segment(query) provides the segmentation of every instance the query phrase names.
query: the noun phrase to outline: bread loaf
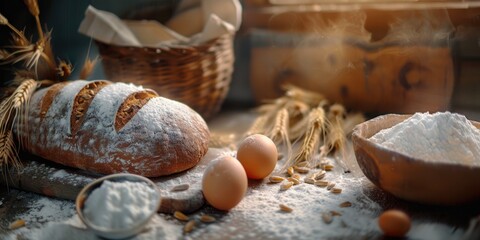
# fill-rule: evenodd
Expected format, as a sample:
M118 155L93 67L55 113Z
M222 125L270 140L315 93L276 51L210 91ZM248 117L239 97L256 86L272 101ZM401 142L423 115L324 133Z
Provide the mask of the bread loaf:
M24 147L27 151L44 158L65 165L103 174L126 172L152 177L172 174L195 166L208 150L209 132L208 127L200 115L184 104L158 96L154 91L123 83L113 83L106 81L88 81L79 80L65 83L60 83L36 92L31 99L28 120L28 131L18 134L26 143Z

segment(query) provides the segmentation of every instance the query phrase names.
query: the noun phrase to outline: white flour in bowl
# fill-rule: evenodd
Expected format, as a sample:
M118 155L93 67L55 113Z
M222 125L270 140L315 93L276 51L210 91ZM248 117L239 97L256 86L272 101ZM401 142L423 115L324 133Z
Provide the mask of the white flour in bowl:
M93 190L85 202L85 206L83 210L84 217L97 226L114 229L123 229L131 227L146 219L154 212L156 212L158 196L157 192L150 186L143 182L114 182L105 180L99 188Z
M474 166L480 166L480 130L475 127L470 121L463 116L458 114L447 112L439 112L434 114L426 113L417 113L404 121L390 128L382 130L370 138L370 140L386 148L415 158L433 162L458 163Z

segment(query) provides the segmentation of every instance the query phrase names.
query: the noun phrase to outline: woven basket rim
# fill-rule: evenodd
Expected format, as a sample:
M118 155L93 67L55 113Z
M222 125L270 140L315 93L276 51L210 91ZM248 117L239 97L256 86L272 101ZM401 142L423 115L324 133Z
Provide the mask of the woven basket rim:
M94 40L96 44L110 47L114 48L133 49L142 49L145 51L157 52L158 50L167 51L192 51L199 48L209 47L210 46L221 39L228 37L228 38L232 38L235 34L236 33L227 33L222 35L203 43L190 45L176 44L169 44L167 43L157 47L139 46L125 46L106 43L98 40Z

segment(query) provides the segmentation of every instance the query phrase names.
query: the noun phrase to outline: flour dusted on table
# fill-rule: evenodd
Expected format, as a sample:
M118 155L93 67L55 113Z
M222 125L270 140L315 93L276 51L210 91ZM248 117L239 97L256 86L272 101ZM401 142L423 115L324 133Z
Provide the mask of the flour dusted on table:
M83 211L86 218L96 225L101 227L117 229L123 229L128 228L148 218L152 211L156 212L158 195L156 191L145 183L141 182L113 182L108 180L103 182L101 186L93 191L87 199Z
M463 116L455 113L445 112L431 113L417 113L404 121L390 128L382 130L369 139L391 150L426 161L434 162L459 163L474 166L480 166L480 130L475 127L470 121Z

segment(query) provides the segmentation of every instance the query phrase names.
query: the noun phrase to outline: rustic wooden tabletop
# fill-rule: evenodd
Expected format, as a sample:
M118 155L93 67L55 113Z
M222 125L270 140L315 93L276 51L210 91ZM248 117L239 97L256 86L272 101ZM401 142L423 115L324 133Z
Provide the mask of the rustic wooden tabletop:
M404 211L411 217L412 226L405 239L480 239L480 202L452 207L424 205L398 199L376 187L360 173L354 172L345 173L341 167L336 166L333 171L327 173L326 180L336 183L336 187L343 189L340 194L335 194L324 188L304 183L299 184L285 191L280 190L279 184L271 184L266 181L250 181L246 196L238 206L228 212L218 211L206 204L186 214L192 219L199 219L201 215L206 214L216 217L216 221L212 223L203 223L198 220L196 226L190 233L184 233L185 223L174 218L171 213L164 211L158 214L158 219L143 233L134 239L155 239L159 237L166 239L390 239L382 234L377 223L378 216L386 209L399 209ZM35 167L44 171L32 171L21 176L21 180L17 180L15 188L0 187L0 239L90 239L93 235L85 230L83 225L75 217L75 205L72 199L82 187L97 176L65 168L36 159ZM225 132L231 129L239 129L235 121L228 121L233 117L238 121L247 121L248 117L236 115L228 115L212 122L212 131ZM14 230L9 229L9 225L20 218L26 221L25 227ZM198 177L179 177L177 183L188 181L193 186L199 181ZM216 155L232 153L230 148L212 150ZM288 213L280 210L279 203L290 207L294 210ZM332 164L336 165L335 159L330 159ZM41 185L45 187L34 188Z

